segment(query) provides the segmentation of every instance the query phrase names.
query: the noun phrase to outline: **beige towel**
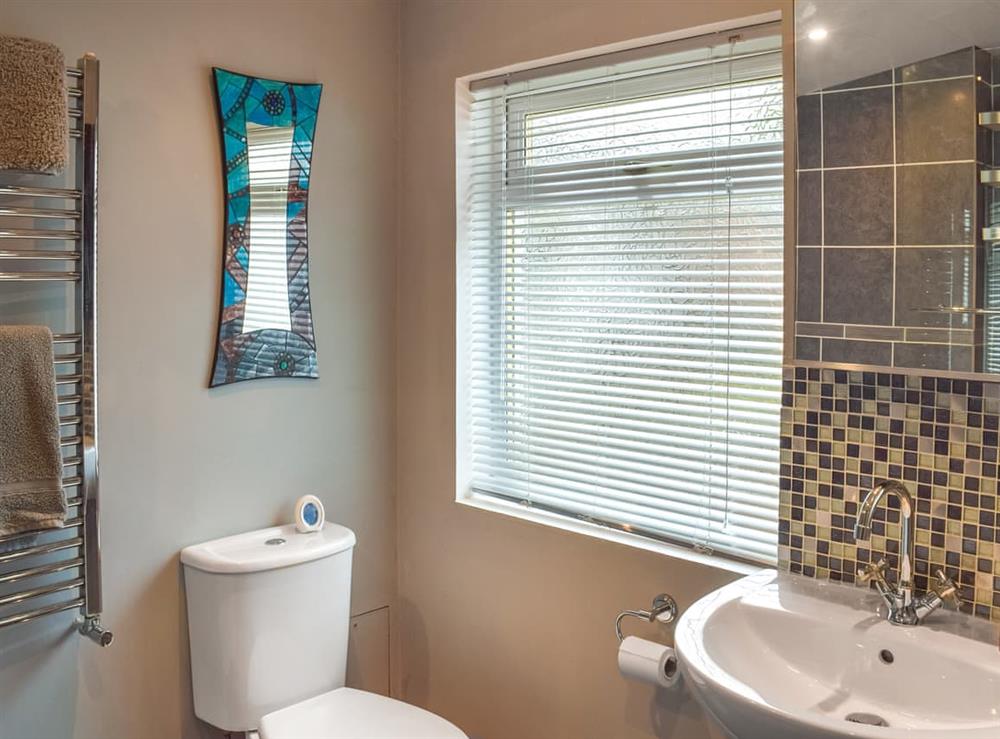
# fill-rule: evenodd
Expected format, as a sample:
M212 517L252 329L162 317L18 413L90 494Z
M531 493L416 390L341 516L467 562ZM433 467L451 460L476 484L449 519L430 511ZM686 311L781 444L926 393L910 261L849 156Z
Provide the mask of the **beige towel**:
M52 44L25 38L0 36L0 169L56 174L65 168L68 155L67 100L64 57L59 48Z
M56 393L52 334L46 326L0 326L0 535L61 527L66 517L66 504L62 489L62 466Z

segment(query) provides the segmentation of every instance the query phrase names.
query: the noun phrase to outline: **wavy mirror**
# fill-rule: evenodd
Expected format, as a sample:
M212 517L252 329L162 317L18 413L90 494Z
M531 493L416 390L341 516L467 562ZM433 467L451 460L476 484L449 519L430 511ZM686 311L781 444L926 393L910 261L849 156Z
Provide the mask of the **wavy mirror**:
M226 211L219 329L211 387L265 377L318 377L316 346L310 303L308 268L307 209L312 149L322 84L300 84L250 77L217 68L213 70L222 143Z
M1000 146L994 146L1000 102L1000 0L866 0L800 0L795 4L797 128L797 274L795 352L798 361L963 372L1000 372L1000 215L996 188L1000 183Z

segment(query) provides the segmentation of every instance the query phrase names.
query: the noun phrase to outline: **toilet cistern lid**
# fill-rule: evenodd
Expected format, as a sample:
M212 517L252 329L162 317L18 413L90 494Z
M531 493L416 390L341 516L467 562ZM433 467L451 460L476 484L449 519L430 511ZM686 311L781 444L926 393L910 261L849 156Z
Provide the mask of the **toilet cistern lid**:
M466 735L448 721L430 712L403 702L372 693L348 688L339 688L266 715L261 720L260 739L467 739Z
M181 561L186 566L212 573L234 574L263 571L296 565L333 555L355 546L356 538L352 531L342 526L328 522L320 532L299 533L294 525L279 526L236 535L184 548L181 553Z

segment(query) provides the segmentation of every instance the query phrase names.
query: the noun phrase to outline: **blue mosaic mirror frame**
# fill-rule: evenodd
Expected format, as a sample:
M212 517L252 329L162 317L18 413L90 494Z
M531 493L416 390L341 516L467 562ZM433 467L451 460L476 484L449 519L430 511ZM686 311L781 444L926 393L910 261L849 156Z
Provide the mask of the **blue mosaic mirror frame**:
M319 377L309 289L307 219L311 158L322 85L290 83L247 76L213 67L214 80L222 146L226 212L219 328L210 387L266 377Z

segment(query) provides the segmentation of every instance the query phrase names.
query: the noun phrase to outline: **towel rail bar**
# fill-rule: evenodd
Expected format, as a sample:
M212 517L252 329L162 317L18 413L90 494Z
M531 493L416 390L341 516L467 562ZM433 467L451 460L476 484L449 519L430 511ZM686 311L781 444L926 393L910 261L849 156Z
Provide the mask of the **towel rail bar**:
M79 280L81 276L79 272L24 272L20 273L12 272L0 272L0 281L19 282L75 282Z
M61 251L50 249L0 249L0 259L10 263L0 274L0 282L66 282L74 284L73 306L78 328L72 332L54 334L56 371L57 403L63 415L59 419L66 504L73 511L62 528L0 536L0 543L23 541L26 545L0 554L0 584L14 588L0 594L0 628L29 622L57 612L80 609L79 632L106 647L114 637L99 625L102 606L99 529L97 417L96 296L98 123L99 62L89 53L65 71L69 79L67 116L76 162L71 171L75 180L70 187L41 187L0 183L0 216L65 221L64 228L22 228L0 227L0 239L56 240L79 243ZM33 579L77 569L77 577L33 584ZM29 263L35 260L66 264L67 270L40 271ZM59 602L33 606L42 597L59 598ZM55 204L47 208L31 199L48 199ZM51 534L35 545L30 537Z
M0 538L0 543L9 543L25 537L36 537L48 534L61 534L68 533L82 522L82 517L77 516L67 520L61 528L45 528L5 535ZM8 551L22 553L22 558L39 553L34 550L51 545L68 543L72 538L63 538L61 539L51 539L41 543L31 544ZM3 573L4 576L23 571L21 570L8 571ZM78 539L80 534L74 534ZM41 565L31 565L32 568ZM45 551L40 554L50 553ZM0 578L0 583L4 582Z
M28 532L21 532L17 534L11 534L0 536L0 543L4 544L15 541L26 536L40 536L46 534L56 534L68 532L82 524L82 517L75 516L65 521L63 527L54 529L40 529ZM36 569L58 564L62 564L69 560L59 560L43 565L33 565L28 568L4 572L0 577L0 585L15 579L24 579L14 576ZM31 547L26 547L15 551L22 551Z
M23 197L54 198L69 199L79 199L83 196L81 190L72 188L51 188L33 187L13 185L0 185L0 195L5 195Z
M41 545L38 545L0 554L0 564L21 559L27 557L53 553L82 546L84 542L83 537L79 536L70 539L66 539Z
M86 602L84 598L77 598L70 601L56 604L17 614L2 618L0 618L0 628L29 622L50 615L64 611L79 608L84 608ZM109 644L101 644L106 647Z
M0 596L0 607L24 602L24 601L73 589L80 589L84 584L84 579L80 577L45 586L40 586L32 589L19 591L5 596Z
M16 571L11 573L0 575L0 585L6 584L36 577L54 574L72 569L81 566L84 562L83 557L77 557L72 559L59 561L51 564L38 566ZM80 525L80 520L76 519L75 525Z
M61 533L82 525L84 519L78 515L66 520L61 528L51 529L40 529L29 532L21 532L17 534L11 534L0 536L0 543L5 543L25 537L27 535L36 536L48 533ZM13 572L4 573L0 578L0 585L7 581L8 576L27 571L25 570L17 570ZM61 564L61 561L53 564Z
M0 239L24 239L47 240L78 240L82 234L78 231L49 229L31 229L9 228L0 228Z
M80 219L80 212L76 210L61 209L53 208L42 208L15 206L8 206L0 205L0 216L72 220Z
M33 250L6 250L0 249L0 259L7 260L29 260L52 261L77 261L81 259L81 254L77 251L55 251Z

